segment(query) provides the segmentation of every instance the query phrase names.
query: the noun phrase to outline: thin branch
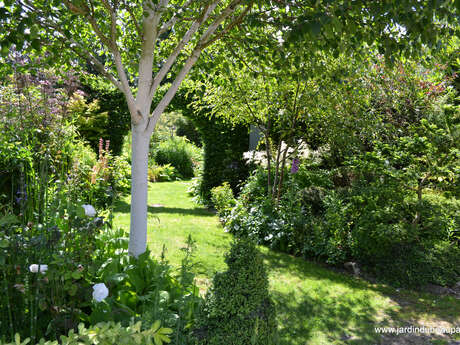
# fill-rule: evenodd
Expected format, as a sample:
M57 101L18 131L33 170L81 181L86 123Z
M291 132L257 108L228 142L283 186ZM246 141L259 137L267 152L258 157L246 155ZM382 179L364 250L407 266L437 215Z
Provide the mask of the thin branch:
M176 60L178 56L182 50L187 44L198 30L203 23L204 23L215 8L218 2L215 2L210 5L205 6L201 15L190 27L161 68L159 72L156 75L154 79L149 93L149 97L152 98L161 82L167 74L170 69Z
M108 37L104 35L104 34L97 23L97 22L94 17L94 13L91 13L91 12L90 8L85 4L81 6L85 6L83 7L78 7L69 1L68 0L64 0L64 4L68 7L71 12L82 15L87 19L96 35L101 41L103 44L110 48L110 41Z
M297 85L294 99L293 110L293 114L297 113L296 112L297 104L297 99L300 87L300 80L298 76L297 81Z
M117 42L116 13L116 7L112 7L106 0L102 0L103 5L109 13L110 17L111 31L110 37L105 44L113 56L115 65L118 75L120 79L121 85L129 107L133 122L135 123L140 121L139 112L135 106L135 102L124 67L123 67L121 54L118 48ZM86 17L90 22L94 30L96 31L95 27L97 27L94 17L87 15ZM102 38L100 37L100 38L102 42ZM91 23L94 22L94 25Z
M176 77L174 81L162 99L158 104L150 117L146 127L146 131L150 134L152 133L158 120L160 116L169 104L176 93L182 82L185 78L188 73L198 59L201 53L201 49L195 49L186 62Z
M117 26L116 19L116 8L112 8L107 2L108 1L101 1L105 4L107 11L109 11L110 18L111 22L111 42L114 47L117 47L117 31L116 24Z
M201 50L208 46L207 42L208 40L214 33L222 22L230 16L236 9L236 7L244 0L235 0L230 3L214 21L212 24L210 24L208 28L201 37L199 42L197 45Z
M172 84L162 99L156 107L149 119L146 129L147 133L152 133L160 116L169 104L180 86L185 77L198 59L202 51L206 46L207 41L214 33L218 26L234 12L236 8L243 0L234 0L229 4L201 36L199 41Z
M111 73L107 71L102 63L89 51L80 43L71 38L67 38L64 32L58 24L48 22L43 18L39 18L43 21L38 21L37 23L50 34L57 32L61 34L63 38L66 38L63 42L67 40L70 44L67 46L78 55L85 60L90 60L94 67L116 87L122 92L125 93L121 84ZM76 50L75 47L81 48Z
M234 20L225 28L217 34L215 36L204 43L203 44L203 48L204 48L210 45L224 36L233 28L241 23L246 15L248 13L252 6L248 5L244 11Z
M177 15L183 12L183 10L187 8L193 1L194 0L189 0L165 23L163 24L158 33L159 37L160 36L172 27L174 26L178 19L179 19Z
M124 8L125 8L129 14L132 21L133 22L139 37L140 38L142 38L143 34L142 35L142 30L137 19L134 14L134 13L131 8L126 2Z
M243 59L236 53L231 45L229 45L227 46L234 57L245 65L248 69L254 73L259 73L259 72L255 70L247 63L245 59Z
M146 120L149 115L150 108L153 97L149 97L153 77L152 76L154 56L154 49L158 34L158 26L163 12L168 4L169 0L161 0L156 8L145 6L143 11L149 14L143 18L143 24L141 56L140 56L138 71L139 75L138 90L136 100L138 103L143 105L143 109L139 109Z

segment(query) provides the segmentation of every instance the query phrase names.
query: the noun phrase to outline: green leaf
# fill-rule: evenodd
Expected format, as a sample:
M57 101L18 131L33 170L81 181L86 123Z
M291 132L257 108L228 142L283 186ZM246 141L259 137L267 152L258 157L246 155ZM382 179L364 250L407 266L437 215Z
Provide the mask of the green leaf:
M33 39L31 43L32 48L34 48L36 50L40 50L41 46L41 43L39 39Z
M72 284L70 288L68 290L68 294L71 296L75 296L77 292L78 288L76 284Z
M72 274L72 278L74 278L76 280L80 279L82 275L82 273L80 271L76 270L77 271L73 271Z
M7 215L0 218L0 226L16 224L21 223L15 215Z
M151 328L152 332L157 332L160 327L161 323L161 321L160 320L156 320L153 324Z

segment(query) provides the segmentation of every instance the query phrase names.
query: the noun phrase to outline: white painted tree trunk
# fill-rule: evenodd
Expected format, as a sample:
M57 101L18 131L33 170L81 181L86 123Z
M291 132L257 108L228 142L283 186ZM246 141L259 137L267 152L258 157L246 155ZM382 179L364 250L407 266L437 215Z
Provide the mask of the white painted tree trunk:
M147 235L147 211L148 181L148 157L149 151L150 133L145 131L145 123L141 123L132 127L132 165L131 169L132 173L131 190L131 216L130 231L129 254L136 257L146 251Z
M128 103L132 121L132 158L131 215L129 249L130 255L137 257L146 251L147 237L147 225L148 167L149 142L158 120L176 93L180 85L198 59L203 49L220 37L211 37L218 28L236 9L243 0L233 0L221 12L201 35L200 39L180 70L168 90L152 112L150 112L153 98L158 87L184 48L221 1L215 0L203 7L201 15L193 22L154 79L152 75L155 43L159 33L158 26L162 13L168 5L168 0L161 0L157 7L145 7L146 15L143 21L143 35L142 52L139 62L139 81L136 99L134 99L122 61L122 57L116 43L116 30L112 30L112 40L109 48L113 55L115 64L120 81L110 78L109 74L105 74L124 94ZM224 28L220 34L223 34L241 20L252 6L248 6L246 10ZM175 16L161 27L160 32L167 30L169 26L174 24ZM115 14L112 10L112 28L115 27Z

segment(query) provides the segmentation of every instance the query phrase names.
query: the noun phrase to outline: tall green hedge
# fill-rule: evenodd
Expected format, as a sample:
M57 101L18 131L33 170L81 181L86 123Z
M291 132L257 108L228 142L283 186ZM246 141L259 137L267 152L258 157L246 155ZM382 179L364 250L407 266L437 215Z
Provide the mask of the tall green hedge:
M204 148L204 153L203 172L199 192L203 200L209 201L211 196L211 189L221 185L224 181L229 183L235 195L239 194L241 182L245 181L249 175L249 168L243 158L243 153L249 150L249 127L241 125L239 126L233 126L215 117L210 118L209 113L203 111L197 112L189 106L193 99L192 93L199 92L199 90L188 90L184 87L176 95L171 104L170 109L181 112L185 116L190 119L200 134Z
M192 118L201 134L204 145L204 164L201 184L200 187L200 193L204 200L209 200L211 195L211 189L220 185L224 182L228 182L235 194L239 194L239 187L241 182L245 181L249 174L249 170L243 158L243 153L248 151L249 141L249 131L247 127L239 126L233 128L223 123L217 119L210 119L205 116Z
M125 98L123 94L108 83L96 80L82 79L82 90L85 92L89 103L97 99L99 102L99 113L107 112L108 116L107 120L103 127L99 128L79 128L80 133L90 144L93 149L97 151L99 137L110 141L111 153L118 156L121 152L124 136L129 132L131 125L131 118Z

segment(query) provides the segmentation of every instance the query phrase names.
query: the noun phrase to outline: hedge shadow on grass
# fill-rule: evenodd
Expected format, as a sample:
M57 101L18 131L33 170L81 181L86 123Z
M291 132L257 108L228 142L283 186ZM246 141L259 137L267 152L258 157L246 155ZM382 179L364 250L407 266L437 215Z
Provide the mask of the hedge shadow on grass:
M162 206L156 207L148 205L148 213L153 214L176 214L180 216L190 215L194 216L207 217L215 217L215 213L206 209L198 207L189 209L185 208L169 207ZM114 211L122 213L130 213L130 204L129 204L122 200L119 200L116 204Z
M286 288L275 291L271 290L271 294L276 306L279 324L284 326L280 329L280 345L328 343L335 344L381 344L389 339L375 333L375 328L388 326L401 327L409 326L408 321L412 321L415 328L418 324L417 317L428 311L432 318L449 321L454 324L460 308L460 300L407 290L396 290L386 285L375 284L324 268L311 262L282 253L270 251L264 248L262 253L267 270L276 281L272 284L285 284ZM298 281L309 281L309 284L299 285ZM283 276L283 272L289 272L289 276ZM281 281L287 277L293 281ZM436 303L440 308L433 307ZM445 307L450 304L450 308Z

